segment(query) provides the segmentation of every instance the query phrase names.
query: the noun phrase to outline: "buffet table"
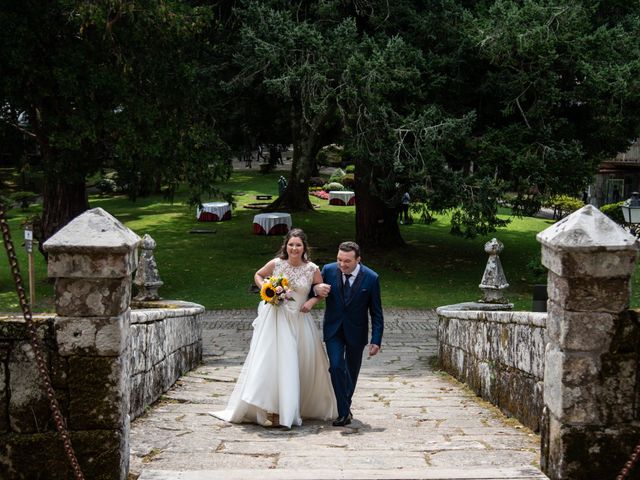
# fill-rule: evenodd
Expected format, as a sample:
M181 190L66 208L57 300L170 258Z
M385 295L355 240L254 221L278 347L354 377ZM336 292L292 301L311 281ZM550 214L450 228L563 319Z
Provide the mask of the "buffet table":
M352 191L329 191L329 205L355 205L355 193Z
M199 222L206 222L227 220L231 218L231 210L229 202L209 202L207 203L203 203L202 206L197 208L196 213L196 217Z
M277 212L272 212L268 213L256 214L253 219L253 233L263 235L285 235L290 229L292 225L291 215L287 213Z

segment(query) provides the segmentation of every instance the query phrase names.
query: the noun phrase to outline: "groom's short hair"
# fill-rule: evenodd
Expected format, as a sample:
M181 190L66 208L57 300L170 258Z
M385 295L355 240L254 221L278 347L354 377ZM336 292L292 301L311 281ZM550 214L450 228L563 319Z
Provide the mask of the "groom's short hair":
M339 246L339 250L347 252L351 252L351 251L355 252L356 259L360 257L360 248L358 244L352 241L344 241L346 242L342 242Z

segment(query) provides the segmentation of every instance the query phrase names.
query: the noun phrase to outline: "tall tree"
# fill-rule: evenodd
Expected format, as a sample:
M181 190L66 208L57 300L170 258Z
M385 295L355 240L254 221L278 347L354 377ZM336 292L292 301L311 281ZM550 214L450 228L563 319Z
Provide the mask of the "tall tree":
M299 4L274 1L270 2L240 2L235 11L242 20L233 57L237 70L229 85L236 92L257 90L276 99L280 107L274 113L288 119L293 147L293 160L288 185L284 195L274 202L271 208L287 208L291 210L303 210L312 208L308 195L309 178L315 170L316 155L322 147L331 141L340 130L340 119L337 112L336 97L346 60L356 40L355 30L347 25L340 14L340 2L307 2Z
M100 2L77 2L65 0L6 2L0 14L3 75L0 81L0 97L5 108L24 113L25 122L16 125L7 114L0 115L1 128L18 128L38 145L46 178L40 239L44 240L88 207L85 183L87 177L105 167L118 168L122 182L134 198L146 182L161 178L185 179L195 188L196 194L227 174L225 147L216 136L214 118L205 101L208 90L200 80L198 58L204 47L202 32L209 24L211 17L208 8L193 8L180 1Z

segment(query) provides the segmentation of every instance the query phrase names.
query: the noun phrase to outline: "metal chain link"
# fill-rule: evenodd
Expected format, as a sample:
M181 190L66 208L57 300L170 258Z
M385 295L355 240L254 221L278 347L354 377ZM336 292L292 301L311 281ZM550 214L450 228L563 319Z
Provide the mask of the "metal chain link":
M640 443L638 443L633 451L630 456L629 459L625 464L620 473L616 478L616 480L625 480L628 476L633 470L636 463L640 457Z
M4 203L0 200L0 226L13 277L29 336L29 340L35 356L38 371L42 382L42 386L47 395L57 431L63 442L65 451L74 473L75 480L84 480L80 466L72 446L71 441L60 406L56 398L49 373L42 351L36 328L33 322L31 307L27 301L17 259L5 213Z

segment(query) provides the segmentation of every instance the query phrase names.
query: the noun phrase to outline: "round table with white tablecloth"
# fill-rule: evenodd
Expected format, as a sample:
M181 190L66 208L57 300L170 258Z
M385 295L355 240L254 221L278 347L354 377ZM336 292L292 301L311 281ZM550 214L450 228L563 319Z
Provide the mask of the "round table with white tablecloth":
M201 222L210 221L221 221L231 219L231 210L229 202L209 202L207 203L203 203L196 211L196 219Z
M280 212L270 212L255 215L253 221L253 234L272 235L282 235L287 234L292 225L291 214Z
M329 205L355 205L355 193L352 191L329 191Z

